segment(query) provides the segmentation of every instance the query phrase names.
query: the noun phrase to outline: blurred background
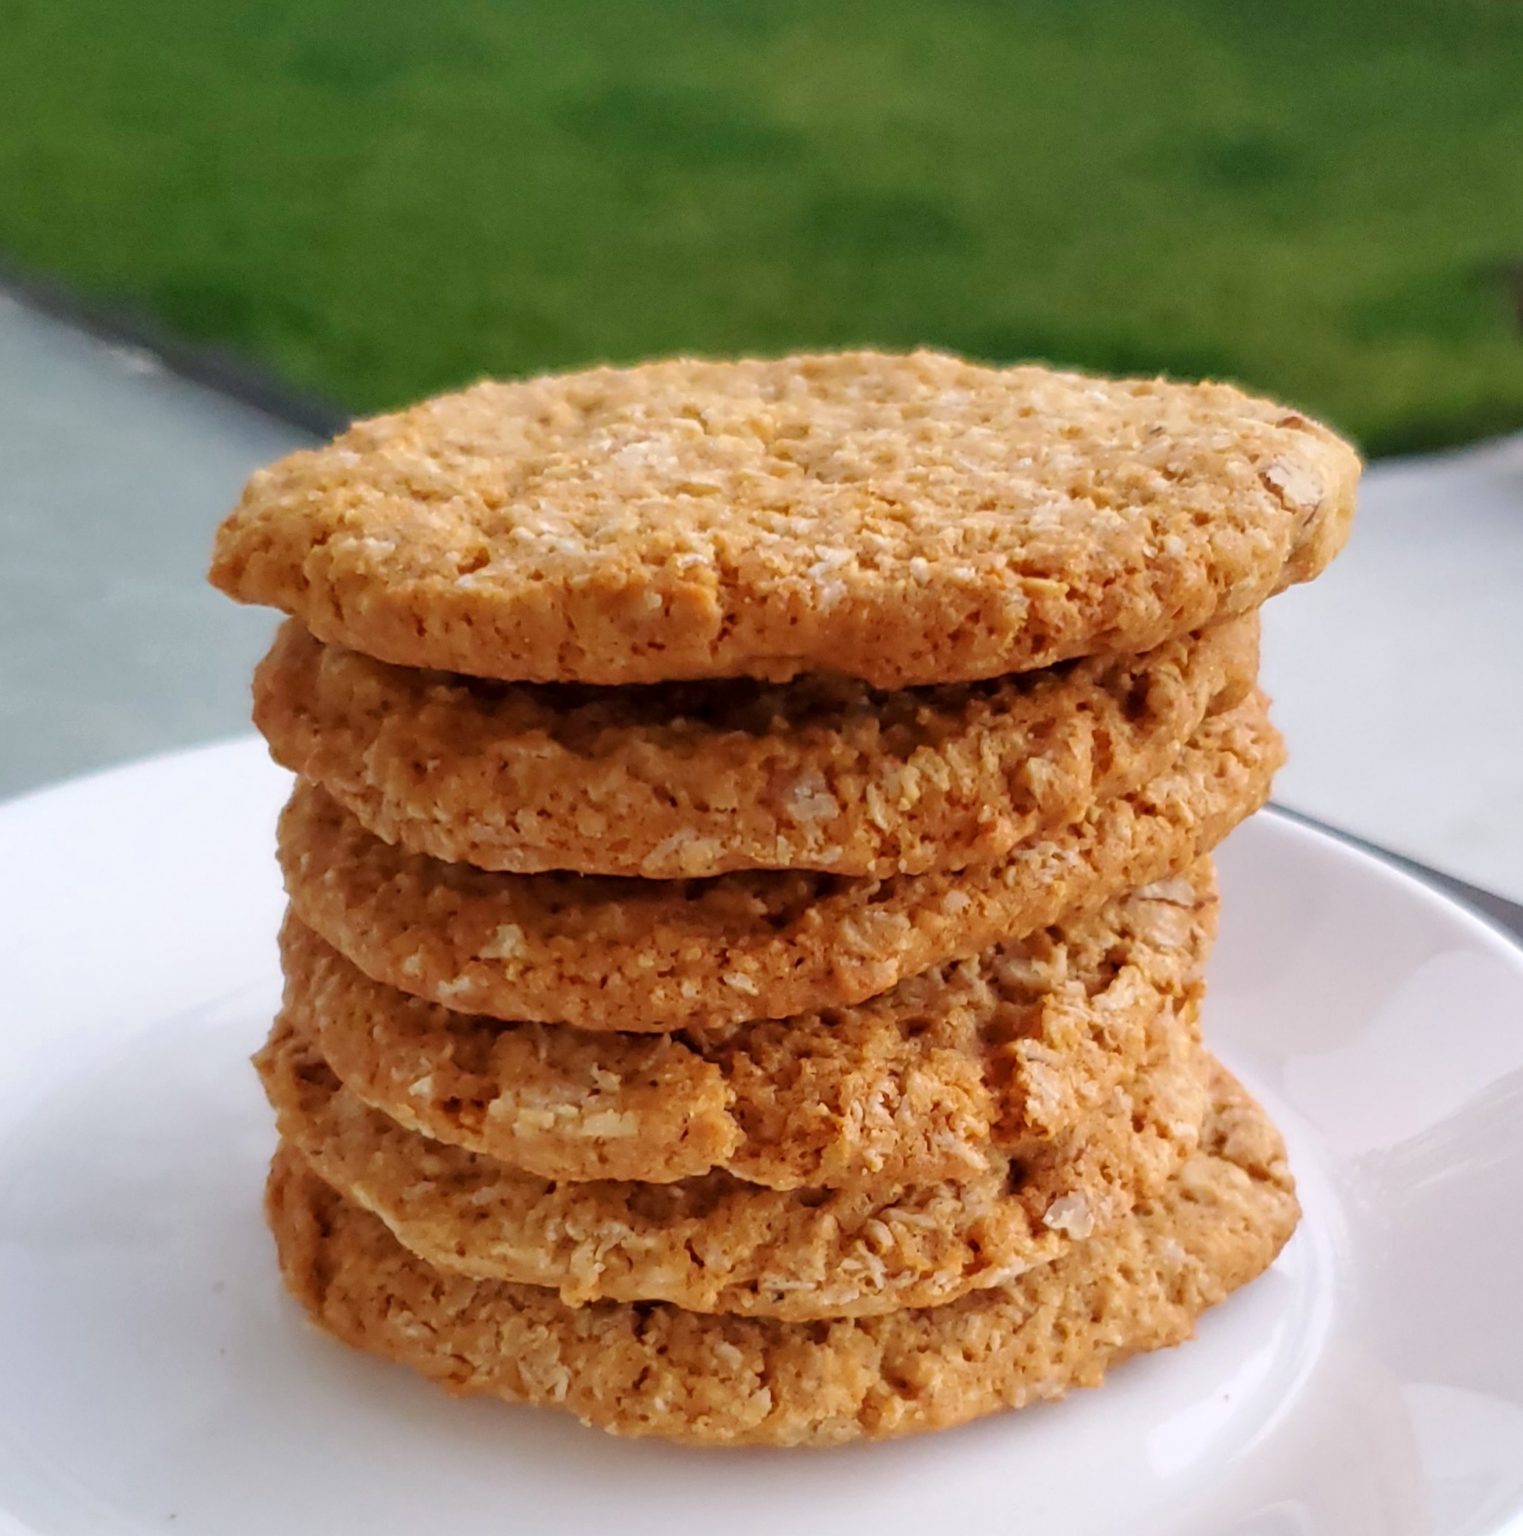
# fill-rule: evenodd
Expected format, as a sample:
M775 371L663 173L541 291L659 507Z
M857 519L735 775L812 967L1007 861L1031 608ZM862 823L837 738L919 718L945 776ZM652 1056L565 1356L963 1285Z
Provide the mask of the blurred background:
M1289 0L1224 4L1219 0L884 0L846 6L810 0L222 0L211 6L180 0L8 0L0 10L0 250L16 266L149 316L178 336L234 349L296 387L356 411L387 407L485 372L514 374L689 349L719 352L930 341L992 360L1036 356L1097 369L1239 376L1329 417L1378 455L1469 441L1523 422L1523 8L1506 0Z
M1295 756L1281 786L1292 803L1523 896L1523 445L1523 246L1523 6L1512 0L953 0L852 4L764 0L367 0L0 0L0 550L0 793L137 753L237 730L266 618L234 612L200 585L211 530L251 467L367 412L471 379L667 353L933 343L997 362L1030 357L1101 370L1229 377L1323 415L1378 460L1352 551L1324 584L1273 607L1268 668Z

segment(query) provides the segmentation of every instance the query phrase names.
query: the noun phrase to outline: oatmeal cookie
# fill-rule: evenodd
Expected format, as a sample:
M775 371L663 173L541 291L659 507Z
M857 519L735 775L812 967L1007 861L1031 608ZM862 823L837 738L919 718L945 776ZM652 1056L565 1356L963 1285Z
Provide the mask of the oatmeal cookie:
M455 1009L504 1019L571 1023L587 1029L644 1032L794 1015L861 1002L911 976L1097 908L1120 895L1188 867L1264 801L1282 749L1257 694L1234 710L1208 720L1174 765L1139 791L1098 804L1079 823L1020 846L1002 861L961 871L873 879L778 871L744 872L687 883L552 874L520 875L487 872L406 853L376 838L318 787L300 782L281 820L278 853L296 915L373 979Z
M1106 1371L1129 1356L1189 1339L1198 1315L1269 1267L1300 1215L1281 1140L1266 1116L1226 1072L1216 1068L1204 1144L1163 1191L1100 1236L998 1288L974 1292L947 1306L808 1323L693 1313L662 1303L566 1305L552 1290L438 1272L400 1246L381 1221L333 1193L286 1147L274 1159L266 1203L286 1284L319 1326L348 1344L410 1366L454 1392L555 1406L607 1431L706 1445L836 1443L939 1429L1099 1383Z
M853 353L725 362L683 359L476 387L354 425L325 447L299 452L255 474L216 538L210 579L234 598L284 609L320 638L393 663L512 680L620 685L743 675L783 680L808 672L840 672L886 688L992 677L1090 654L1136 653L1257 606L1278 589L1316 575L1344 543L1360 461L1346 442L1294 411L1221 384L1107 379L1031 366L992 368L942 354Z
M746 868L788 868L880 876L989 862L1037 832L1074 822L1093 801L1133 790L1168 767L1207 714L1233 707L1252 690L1257 669L1257 613L1164 644L1141 657L1097 658L992 681L885 693L848 678L813 676L780 686L743 679L621 688L494 683L388 665L319 641L289 621L256 673L254 718L278 762L317 783L382 840L443 860L523 874L553 869L665 879L708 876Z
M292 916L281 929L286 1015L316 1040L327 1063L355 1096L415 1131L554 1179L669 1182L719 1169L774 1188L926 1182L972 1176L986 1168L989 1154L1056 1137L1132 1078L1166 1033L1194 1033L1203 966L1217 922L1211 867L1204 863L1112 903L1097 913L904 981L886 995L853 1006L785 1020L696 1027L663 1035L626 1035L460 1014L372 981Z
M1160 1188L1197 1147L1208 1098L1194 1041L1168 1041L1163 1057L1055 1142L1019 1159L992 1158L986 1171L964 1180L863 1190L771 1190L717 1172L664 1186L624 1181L567 1183L539 1178L488 1158L421 1137L362 1104L338 1082L310 1040L281 1018L256 1059L282 1137L324 1181L383 1220L402 1244L440 1270L554 1288L572 1306L598 1300L665 1301L689 1310L794 1319L866 1315L949 1302L970 1291L1001 1285L1108 1227Z

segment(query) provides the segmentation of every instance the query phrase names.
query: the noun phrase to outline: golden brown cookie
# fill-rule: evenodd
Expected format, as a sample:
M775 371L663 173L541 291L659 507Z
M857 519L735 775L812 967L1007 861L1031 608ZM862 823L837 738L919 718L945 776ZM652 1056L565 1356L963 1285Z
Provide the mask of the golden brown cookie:
M507 1019L568 1022L589 1029L641 1032L804 1013L854 1003L888 990L898 981L1086 911L1191 864L1263 801L1282 752L1260 694L1207 721L1173 766L1141 790L1097 805L1076 825L1038 839L993 865L877 880L794 872L743 872L695 882L656 882L600 877L490 873L402 852L372 836L318 787L300 783L281 819L278 849L292 906L299 918L372 978L456 1009Z
M887 688L995 676L1093 653L1135 653L1258 605L1274 591L1317 574L1345 540L1360 461L1347 443L1295 412L1224 385L1105 379L1032 367L993 368L930 352L898 357L865 352L730 362L679 360L477 387L353 426L327 447L294 454L254 476L217 536L211 580L236 599L284 608L321 638L397 664L515 680L629 684L701 677L841 672Z
M327 1183L386 1222L400 1242L435 1266L473 1276L553 1287L573 1306L600 1299L668 1301L691 1310L800 1319L857 1315L945 1303L972 1290L999 1285L1110 1225L1160 1189L1197 1146L1208 1103L1198 1049L1190 1038L1167 1042L1165 1056L1059 1139L962 1181L874 1189L774 1191L718 1173L665 1185L609 1181L561 1184L417 1135L361 1103L333 1075L312 1042L282 1018L256 1060L282 1136Z
M1193 1032L1202 970L1215 927L1216 901L1210 866L1118 899L1094 915L906 980L879 998L824 1014L633 1036L531 1023L509 1024L454 1012L374 982L290 915L280 934L287 1017L317 1041L330 1067L357 1097L412 1129L552 1179L672 1181L718 1169L775 1188L921 1182L967 1177L984 1169L989 1154L1058 1135L1132 1077L1165 1033Z
M375 835L412 851L493 870L536 872L551 869L652 878L707 876L745 868L788 868L883 876L994 860L1036 832L1073 822L1092 802L1134 789L1167 767L1209 711L1233 707L1251 691L1257 669L1258 616L1253 614L1162 645L1142 657L1098 658L989 682L885 693L848 678L814 676L783 685L731 680L623 688L494 683L388 665L316 639L289 621L256 673L254 719L280 763L322 786Z
M322 1328L354 1346L405 1364L456 1392L559 1407L606 1431L711 1445L833 1443L938 1429L1098 1383L1109 1368L1130 1355L1185 1341L1199 1314L1266 1269L1290 1235L1300 1214L1278 1134L1231 1076L1217 1067L1205 1143L1161 1194L1102 1235L996 1289L975 1292L948 1306L812 1324L697 1314L660 1303L568 1306L550 1290L436 1272L401 1246L378 1219L341 1200L284 1147L273 1164L266 1203L287 1286Z

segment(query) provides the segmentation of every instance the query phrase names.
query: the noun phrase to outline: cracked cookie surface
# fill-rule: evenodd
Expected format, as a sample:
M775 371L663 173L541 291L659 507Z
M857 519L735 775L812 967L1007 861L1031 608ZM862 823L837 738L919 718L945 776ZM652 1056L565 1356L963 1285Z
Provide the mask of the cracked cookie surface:
M286 1284L319 1326L349 1344L409 1366L452 1391L557 1407L608 1431L710 1445L834 1443L928 1431L1098 1384L1107 1370L1130 1355L1176 1344L1191 1336L1197 1316L1267 1268L1293 1231L1299 1212L1278 1132L1230 1074L1214 1066L1204 1142L1162 1191L1104 1233L999 1288L972 1293L949 1305L870 1317L804 1323L692 1313L663 1303L566 1305L551 1290L438 1272L400 1246L379 1219L343 1201L284 1146L272 1166L266 1204Z
M719 1173L663 1185L623 1181L572 1183L545 1179L415 1134L357 1100L334 1076L311 1041L282 1019L256 1060L282 1136L321 1177L358 1205L379 1215L405 1246L442 1270L555 1288L573 1306L600 1299L667 1301L690 1310L796 1319L874 1314L906 1307L944 1304L970 1291L999 1285L1112 1224L1159 1188L1197 1147L1207 1104L1198 1048L1190 1037L1164 1040L1158 1060L1057 1139L1016 1158L991 1158L988 1168L962 1180L861 1190L771 1190Z
M557 874L519 875L487 872L406 853L375 838L317 786L299 782L279 824L279 856L295 914L370 977L448 1007L503 1019L571 1023L589 1029L644 1032L799 1014L863 1001L909 977L1082 913L1191 864L1264 801L1283 753L1261 694L1208 721L1172 766L1137 792L1098 804L1075 825L1024 844L995 864L879 880L779 871L743 872L695 882L660 882Z
M1217 898L1208 862L1120 899L1095 913L903 981L890 992L859 1005L785 1020L706 1025L663 1035L626 1035L463 1015L374 982L289 914L281 934L286 1016L315 1039L330 1067L357 1097L415 1131L551 1178L671 1181L719 1169L777 1189L953 1179L982 1171L990 1155L1057 1136L1135 1074L1165 1032L1194 1031L1204 962L1216 927Z
M550 869L651 878L707 876L744 868L789 868L881 876L992 861L1041 830L1072 823L1092 802L1134 789L1167 767L1207 714L1234 706L1252 689L1257 666L1258 616L1253 614L1162 645L1140 657L1086 659L1061 667L979 683L885 693L844 677L808 677L780 686L742 679L623 688L494 683L388 665L320 641L289 621L255 674L254 718L279 763L316 782L382 840L444 860L527 874Z

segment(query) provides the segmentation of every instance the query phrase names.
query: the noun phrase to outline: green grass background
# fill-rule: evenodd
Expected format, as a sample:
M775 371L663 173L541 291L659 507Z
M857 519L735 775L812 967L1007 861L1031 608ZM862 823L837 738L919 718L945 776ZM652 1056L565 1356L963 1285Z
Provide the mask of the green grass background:
M723 352L853 343L940 344L992 359L1036 356L1104 369L1232 376L1328 415L1378 453L1446 444L1523 424L1518 262L1523 262L1523 5L1507 0L716 0L0 0L0 257L153 316L185 337L234 346L298 385L359 409L385 406L484 372L509 374L686 349Z

